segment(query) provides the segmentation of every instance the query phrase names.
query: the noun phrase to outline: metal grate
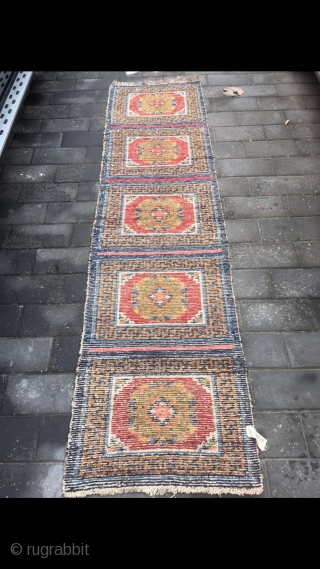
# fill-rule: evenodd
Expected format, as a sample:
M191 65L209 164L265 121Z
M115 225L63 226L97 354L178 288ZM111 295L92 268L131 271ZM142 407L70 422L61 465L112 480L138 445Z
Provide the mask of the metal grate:
M29 71L7 72L1 71L0 74L0 156L3 150L11 129L13 125L21 104L28 88L33 72Z
M6 87L10 79L12 72L13 71L0 71L0 100L1 102L1 97L4 93Z

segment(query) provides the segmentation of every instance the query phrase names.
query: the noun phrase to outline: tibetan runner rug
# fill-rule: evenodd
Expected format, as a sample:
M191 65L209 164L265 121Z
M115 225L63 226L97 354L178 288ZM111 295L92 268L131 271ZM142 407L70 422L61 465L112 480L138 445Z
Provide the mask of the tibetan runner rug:
M200 81L197 76L167 82L115 83L111 86L107 110L99 195L90 256L84 328L76 382L64 479L64 496L76 497L93 494L108 495L132 492L144 492L152 495L169 493L258 494L262 493L262 479L256 441L247 435L246 427L253 424L245 364L238 328L232 285L227 241Z

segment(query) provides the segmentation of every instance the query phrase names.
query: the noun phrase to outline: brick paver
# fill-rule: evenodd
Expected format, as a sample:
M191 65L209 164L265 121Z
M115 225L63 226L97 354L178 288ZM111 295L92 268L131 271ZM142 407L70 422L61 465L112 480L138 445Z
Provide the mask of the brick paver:
M319 285L320 267L320 86L312 72L206 72L200 71L228 232L239 323L247 362L256 428L269 440L268 451L260 454L265 481L264 497L320 497L320 289ZM62 476L76 366L79 352L90 240L98 189L105 109L110 84L114 79L133 80L121 72L37 72L0 163L0 369L0 497L60 497ZM170 77L192 72L140 72L133 78ZM228 85L242 87L244 94L236 98L224 97L223 88Z

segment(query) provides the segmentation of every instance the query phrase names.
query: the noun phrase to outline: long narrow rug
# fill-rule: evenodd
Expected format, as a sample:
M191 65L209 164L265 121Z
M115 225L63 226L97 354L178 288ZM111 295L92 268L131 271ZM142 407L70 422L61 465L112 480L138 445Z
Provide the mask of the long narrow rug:
M245 363L239 334L232 286L227 239L200 81L196 76L165 82L154 81L143 84L113 83L108 100L99 196L92 240L83 336L77 374L64 479L64 495L74 497L96 494L104 495L128 492L143 492L153 495L166 493L257 494L262 493L262 478L255 439L248 437L246 427L253 424Z

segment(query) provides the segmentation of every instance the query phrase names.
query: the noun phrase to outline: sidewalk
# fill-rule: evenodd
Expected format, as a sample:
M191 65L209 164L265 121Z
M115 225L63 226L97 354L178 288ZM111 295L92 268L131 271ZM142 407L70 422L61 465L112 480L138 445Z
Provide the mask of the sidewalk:
M60 497L75 372L80 345L89 247L98 189L105 110L109 86L113 80L140 81L142 76L154 77L201 73L229 240L238 317L249 373L256 429L268 439L268 451L260 453L266 489L261 497L320 497L320 100L320 85L312 72L146 72L128 76L123 72L50 72L37 72L8 146L0 160L0 368L0 497ZM222 89L227 86L241 87L245 92L238 98L225 97ZM176 497L211 498L215 496L181 494ZM144 493L117 497L147 497Z

